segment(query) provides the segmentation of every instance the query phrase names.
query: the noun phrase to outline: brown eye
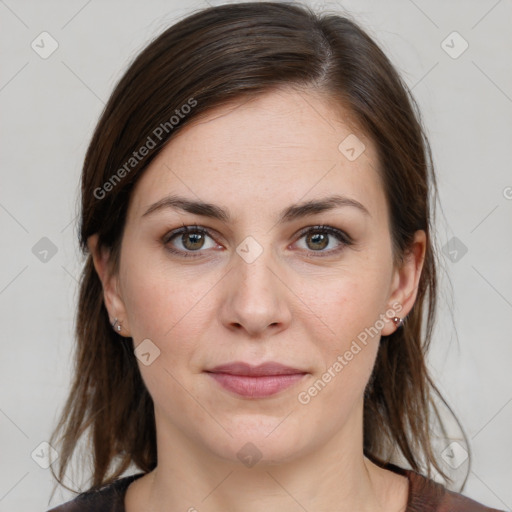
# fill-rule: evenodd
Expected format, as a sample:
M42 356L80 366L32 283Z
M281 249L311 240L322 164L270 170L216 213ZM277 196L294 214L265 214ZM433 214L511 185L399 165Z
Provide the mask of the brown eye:
M205 235L201 233L183 233L181 239L181 241L184 247L188 250L196 250L201 249L204 244L205 239Z
M306 236L306 245L313 250L321 250L326 248L329 242L329 236L321 233L311 233Z
M207 230L198 226L184 226L181 228L170 232L164 236L162 240L168 251L174 254L186 257L189 256L199 256L203 253L202 249L210 249L216 247L217 245ZM208 243L208 239L210 239L209 245ZM197 252L197 254L192 253Z
M312 228L310 227L302 231L299 240L305 239L305 250L312 254L314 256L326 256L334 254L342 250L346 246L350 246L353 242L349 235L338 229L328 226L315 226ZM330 246L330 249L325 250Z

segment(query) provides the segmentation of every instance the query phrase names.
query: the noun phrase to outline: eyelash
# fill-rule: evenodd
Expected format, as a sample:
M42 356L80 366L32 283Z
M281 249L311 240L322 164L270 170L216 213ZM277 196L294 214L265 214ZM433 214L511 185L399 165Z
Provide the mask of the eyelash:
M312 257L322 257L331 256L340 252L347 246L353 245L353 241L349 235L338 229L331 226L323 225L316 225L314 226L309 226L300 231L297 240L299 240L311 232L316 233L326 233L335 237L342 244L339 248L327 251L307 251L312 253ZM182 226L184 227L168 232L162 239L162 241L168 251L181 257L201 257L201 249L194 251L187 251L177 250L167 245L175 238L180 235L188 233L197 233L208 236L213 239L214 238L208 229L196 225Z

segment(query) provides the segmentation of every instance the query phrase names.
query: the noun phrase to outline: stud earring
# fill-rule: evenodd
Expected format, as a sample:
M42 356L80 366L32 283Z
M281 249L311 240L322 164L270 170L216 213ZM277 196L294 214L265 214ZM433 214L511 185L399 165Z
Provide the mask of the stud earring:
M120 323L118 323L118 319L116 317L113 323L112 322L112 327L119 332L121 331L122 327Z
M397 317L393 317L392 319L395 324L396 328L398 329L403 325L404 321L402 318Z

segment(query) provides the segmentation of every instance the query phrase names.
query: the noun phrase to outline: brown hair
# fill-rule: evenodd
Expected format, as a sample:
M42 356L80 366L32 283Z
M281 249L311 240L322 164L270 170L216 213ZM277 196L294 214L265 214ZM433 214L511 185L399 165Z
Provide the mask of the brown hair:
M395 69L377 45L351 18L333 14L315 14L309 7L281 3L254 2L213 7L196 12L175 24L150 43L135 59L114 90L102 114L87 151L82 173L80 245L87 258L81 279L76 331L77 340L73 383L57 427L51 436L51 444L59 447L59 474L53 476L63 485L64 474L82 434L87 431L93 458L92 488L112 482L126 471L132 462L145 473L157 467L157 453L153 403L138 370L132 339L119 336L111 327L103 299L102 286L87 250L87 238L98 233L98 246L111 251L115 272L131 190L154 158L175 133L201 115L229 102L287 86L317 90L347 109L361 130L375 143L379 157L379 166L389 207L394 259L398 265L410 246L416 230L426 230L427 248L416 301L403 327L381 340L373 373L366 388L364 410L364 454L375 462L390 460L390 447L396 447L414 470L434 468L447 478L437 459L430 430L434 420L443 425L433 398L440 395L427 371L425 356L431 340L436 311L437 281L430 197L438 197L431 152L416 102ZM150 151L138 151L145 145Z

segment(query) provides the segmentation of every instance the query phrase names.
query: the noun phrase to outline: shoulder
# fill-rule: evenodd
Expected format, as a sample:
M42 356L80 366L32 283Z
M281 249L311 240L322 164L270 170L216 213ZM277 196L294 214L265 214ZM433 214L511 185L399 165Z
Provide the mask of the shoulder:
M124 499L128 487L130 483L144 475L146 473L138 473L136 474L121 478L109 484L96 489L91 489L80 494L73 499L46 512L124 512Z
M438 512L502 512L497 509L487 507L463 495L447 490Z
M407 512L504 512L491 508L487 507L459 493L449 490L441 484L437 482L411 470L402 470L404 474L408 477L410 483L410 487Z

